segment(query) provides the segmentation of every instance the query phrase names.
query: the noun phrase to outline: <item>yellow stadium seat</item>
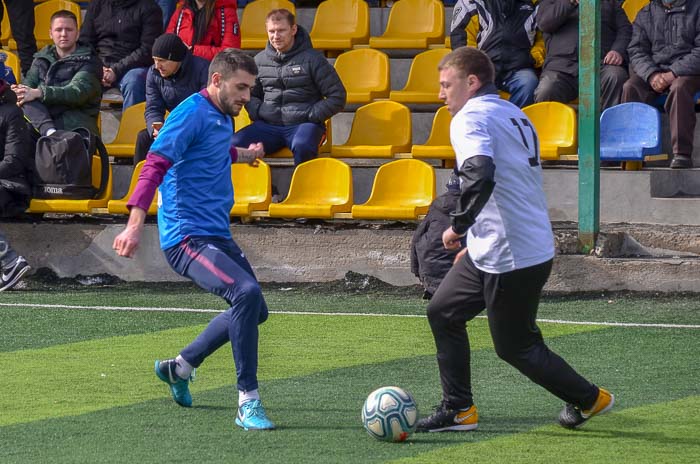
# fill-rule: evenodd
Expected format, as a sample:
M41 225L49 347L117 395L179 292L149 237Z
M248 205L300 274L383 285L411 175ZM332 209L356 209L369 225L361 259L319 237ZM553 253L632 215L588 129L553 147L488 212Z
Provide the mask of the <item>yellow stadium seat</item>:
M241 163L235 163L231 165L231 175L234 191L234 205L231 211L231 216L250 216L251 212L256 211L266 211L271 202L272 191L271 184L271 173L270 168L267 164L260 160L255 168L249 164Z
M390 89L390 66L388 56L380 50L368 49L357 49L345 52L339 55L335 61L334 66L347 92L347 104L365 104L379 98L388 98Z
M440 103L443 101L438 97L440 89L438 65L443 57L448 54L451 50L443 48L424 51L415 56L412 62L406 84L403 89L395 91L391 91L389 96L390 100L403 103Z
M95 212L96 209L107 208L110 199L112 194L113 184L112 170L110 165L107 185L103 193L99 198L93 199L78 200L64 199L32 199L30 203L28 213L63 213L74 214L83 213L87 214ZM93 156L92 173L93 186L99 187L101 176L101 161L99 156Z
M403 159L390 162L379 167L374 180L370 196L365 204L352 206L352 219L382 219L389 220L416 219L419 215L426 214L431 203L435 196L435 174L433 168L423 161L410 159Z
M360 107L355 113L347 143L340 145L332 145L331 150L331 156L338 158L391 158L397 153L406 153L410 151L412 139L411 118L410 110L405 106L399 103L391 101L377 101Z
M129 211L127 207L127 202L135 190L138 178L145 163L145 159L136 165L132 173L130 184L127 194L122 199L109 201L107 206L109 214L129 214ZM146 214L153 215L157 214L158 202L158 193L157 192Z
M2 20L0 24L0 42L3 45L8 45L9 47L9 42L12 37L11 29L9 21L9 17L5 3L3 2L2 6L3 10L3 15ZM15 48L16 50L16 43Z
M238 116L234 117L234 126L235 132L251 124L251 120L247 111L244 106L240 112Z
M264 49L268 42L265 20L268 13L274 9L286 9L295 15L295 5L288 0L256 0L245 5L241 17L241 49Z
M310 33L314 49L325 50L348 50L358 44L367 44L369 39L369 8L366 0L325 0L318 5Z
M444 44L444 4L438 0L401 0L394 3L390 10L387 24L384 34L378 37L369 37L369 48L386 49L426 49L432 44Z
M569 106L559 102L542 102L525 107L523 111L534 125L538 138L540 149L540 159L545 160L556 160L565 155L569 157L577 154L577 131L576 112Z
M21 72L19 60L18 56L14 53L8 50L2 50L0 53L3 53L7 55L7 57L5 61L5 65L10 68L11 68L17 82L20 83L21 77Z
M649 0L625 0L622 5L622 7L631 23L634 22L638 12L645 6L649 4Z
M37 46L40 50L43 46L54 44L49 34L50 28L50 19L53 13L60 10L68 10L76 15L78 30L80 29L82 19L80 6L76 3L66 0L48 0L38 4L34 7L35 17L35 22L34 33L36 40Z
M450 124L452 118L445 105L437 110L434 117L432 127L427 141L421 145L413 145L411 149L412 158L425 159L454 159L455 155L450 139Z
M325 154L329 154L332 141L332 134L331 119L328 119L325 124L326 128L326 132L324 137L321 140L318 151L320 155ZM293 154L290 149L285 147L275 152L265 155L265 158L293 158Z
M129 107L124 110L115 139L110 143L105 145L110 156L119 157L133 157L135 152L135 145L138 133L142 130L146 128L146 124L144 115L145 109L145 101Z
M353 199L352 174L350 166L341 161L330 158L319 158L299 164L293 174L287 199L280 203L269 204L269 217L298 218L313 218L332 219L336 213L350 213Z

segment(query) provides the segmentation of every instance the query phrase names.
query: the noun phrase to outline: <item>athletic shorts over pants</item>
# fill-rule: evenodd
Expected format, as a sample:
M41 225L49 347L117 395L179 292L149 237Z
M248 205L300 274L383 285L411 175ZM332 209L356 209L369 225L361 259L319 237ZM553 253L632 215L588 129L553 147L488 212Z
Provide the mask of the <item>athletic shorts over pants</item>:
M268 318L268 310L258 282L250 265L238 245L231 238L215 237L188 237L179 244L164 250L166 259L175 272L190 279L203 289L221 297L230 305L229 309L215 317L193 342L182 350L180 354L193 367L199 367L207 357L230 340L236 369L238 390L251 391L258 388L257 376L258 354L258 326Z
M552 267L552 260L533 266L500 274L485 273L476 267L467 253L451 269L441 283L428 306L427 311L437 350L437 358L443 391L443 400L453 409L470 407L473 403L471 384L470 353L466 323L474 318L485 308L492 338L497 355L533 381L564 401L586 409L592 407L598 395L598 388L582 377L558 355L549 350L536 323L537 310L542 289L548 278Z

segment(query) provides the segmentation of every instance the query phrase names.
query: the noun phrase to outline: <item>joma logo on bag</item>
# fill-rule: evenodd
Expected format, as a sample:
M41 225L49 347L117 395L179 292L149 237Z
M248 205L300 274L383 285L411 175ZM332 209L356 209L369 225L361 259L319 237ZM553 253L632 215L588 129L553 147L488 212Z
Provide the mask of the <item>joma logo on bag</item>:
M63 188L59 187L56 187L44 186L43 190L45 193L52 194L63 194Z

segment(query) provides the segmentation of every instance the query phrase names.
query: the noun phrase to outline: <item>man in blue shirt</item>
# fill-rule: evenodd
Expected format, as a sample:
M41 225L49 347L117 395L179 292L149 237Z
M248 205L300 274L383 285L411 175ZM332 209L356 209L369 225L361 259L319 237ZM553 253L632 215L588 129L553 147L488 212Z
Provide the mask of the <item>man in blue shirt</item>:
M212 353L230 341L236 366L239 407L235 423L247 430L273 429L274 425L267 417L259 398L257 375L258 349L258 325L268 318L268 310L252 268L230 234L229 213L233 204L233 188L230 175L230 163L235 162L255 163L263 154L262 143L253 143L247 148L232 148L233 119L250 98L250 92L255 83L257 67L251 57L235 49L227 49L216 55L209 69L209 80L206 89L187 98L171 112L148 154L136 188L129 200L130 214L127 226L115 239L113 247L120 256L131 257L137 248L146 213L155 193L156 188L160 186L161 202L158 212L158 225L161 246L168 262L177 273L190 279L204 289L225 299L231 308L213 319L202 333L173 359L155 362L155 374L169 386L174 400L181 406L188 407L193 403L188 387L193 371Z

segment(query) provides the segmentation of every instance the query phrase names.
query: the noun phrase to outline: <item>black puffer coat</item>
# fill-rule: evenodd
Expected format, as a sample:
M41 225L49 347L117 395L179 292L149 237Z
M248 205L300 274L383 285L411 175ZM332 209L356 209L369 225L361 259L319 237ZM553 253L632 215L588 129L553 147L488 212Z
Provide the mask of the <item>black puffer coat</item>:
M652 0L652 2L640 10L634 22L632 39L629 45L630 62L632 70L639 76L647 82L653 73L671 70L677 76L700 75L700 6L700 2L694 1L679 0L670 8L665 8L659 0Z
M299 25L292 48L287 53L279 54L268 41L267 48L256 55L255 60L259 71L250 101L246 108L252 120L261 120L270 124L281 125L289 125L310 122L322 124L329 118L343 109L346 101L346 91L337 73L322 54L313 49L308 33Z
M148 67L153 64L152 57L152 47L155 40L163 32L162 11L154 0L91 0L80 33L80 43L93 46L105 66L112 68L118 79L131 69L142 67Z
M4 81L0 80L0 189L4 191L0 193L0 217L7 217L21 213L28 207L31 196L32 178L34 159L34 152L27 124L24 119L22 110L16 105L16 95Z

